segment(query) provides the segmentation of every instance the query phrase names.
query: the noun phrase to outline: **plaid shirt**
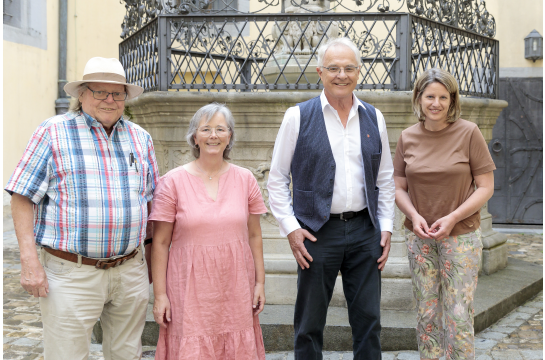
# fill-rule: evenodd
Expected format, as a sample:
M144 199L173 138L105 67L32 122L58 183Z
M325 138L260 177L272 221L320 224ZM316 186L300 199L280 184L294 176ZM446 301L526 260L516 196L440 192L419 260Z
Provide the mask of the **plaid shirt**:
M107 258L130 253L146 238L147 202L151 201L158 178L158 172L151 135L139 126L129 121L121 119L115 124L109 138L101 124L84 112L56 116L47 120L38 127L31 138L23 155L5 189L10 195L14 192L28 197L34 204L35 221L34 232L36 244L93 258ZM134 155L135 163L129 162Z

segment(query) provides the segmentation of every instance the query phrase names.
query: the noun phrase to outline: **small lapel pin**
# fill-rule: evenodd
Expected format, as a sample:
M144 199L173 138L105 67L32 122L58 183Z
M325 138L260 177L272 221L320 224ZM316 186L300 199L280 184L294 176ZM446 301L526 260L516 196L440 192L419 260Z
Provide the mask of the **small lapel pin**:
M370 136L368 133L367 135L368 139Z

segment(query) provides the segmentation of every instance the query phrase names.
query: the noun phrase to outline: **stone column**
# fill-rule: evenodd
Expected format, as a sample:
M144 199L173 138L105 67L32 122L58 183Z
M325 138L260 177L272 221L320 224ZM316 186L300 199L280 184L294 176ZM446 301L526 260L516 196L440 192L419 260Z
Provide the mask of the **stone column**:
M496 232L492 230L492 217L488 210L488 202L481 208L481 223L483 250L481 272L488 275L507 267L507 238L504 234ZM462 101L462 112L461 117L476 123L481 131L488 144L492 138L493 127L502 109L508 106L507 101L499 100L464 98Z
M227 104L233 113L235 120L236 144L231 154L233 163L250 169L256 177L267 205L268 201L267 182L275 139L286 109L291 106L314 97L317 93L300 92L225 93L165 92L145 93L138 98L127 102L127 109L132 115L134 121L149 131L153 139L161 175L174 168L193 160L185 136L189 120L198 109L208 103L215 101ZM296 295L297 265L286 238L280 237L276 221L270 212L262 215L261 224L263 233L267 302L271 304L294 304ZM403 215L396 209L391 252L388 262L382 274L382 309L406 310L413 308L414 303L406 249L404 242ZM356 92L359 98L375 106L382 111L386 119L390 146L393 155L401 131L416 122L412 112L410 92ZM477 123L483 132L486 140L490 140L494 123L503 107L508 106L505 101L462 98L462 117ZM484 251L483 269L485 273L491 273L502 267L506 254L502 236L491 231L491 219L485 207L482 220ZM339 275L331 303L332 306L346 306Z

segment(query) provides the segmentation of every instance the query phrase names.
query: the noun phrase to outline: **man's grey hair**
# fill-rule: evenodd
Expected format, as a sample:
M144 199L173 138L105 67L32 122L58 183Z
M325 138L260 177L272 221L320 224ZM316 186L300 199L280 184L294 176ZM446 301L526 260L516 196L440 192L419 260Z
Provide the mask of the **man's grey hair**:
M196 112L190 121L187 134L186 139L191 148L194 157L199 159L200 153L200 149L196 146L194 138L201 122L204 120L204 124L207 124L215 114L220 113L223 115L229 128L231 135L230 141L223 154L223 159L229 160L229 154L235 143L235 129L234 131L235 121L231 112L226 105L214 102L214 103L209 104L202 107Z
M320 46L317 52L317 66L319 67L323 66L323 62L326 52L328 49L340 46L345 46L354 52L358 67L361 66L361 57L360 52L358 48L353 41L346 37L342 37L340 38L334 38L329 40L324 44Z
M87 83L83 83L79 85L77 89L78 97L75 98L70 101L70 105L68 111L69 112L80 112L82 109L82 104L80 100L79 99L80 97L87 88Z

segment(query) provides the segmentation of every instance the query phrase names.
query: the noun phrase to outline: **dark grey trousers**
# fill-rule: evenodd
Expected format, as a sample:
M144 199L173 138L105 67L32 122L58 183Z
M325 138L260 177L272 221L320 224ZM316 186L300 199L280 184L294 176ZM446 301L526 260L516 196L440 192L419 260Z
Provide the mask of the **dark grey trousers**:
M381 328L380 319L381 276L377 261L383 253L380 244L380 229L374 228L367 212L347 221L331 218L317 233L300 224L317 238L316 242L305 240L304 244L313 259L309 269L302 270L298 266L298 292L295 307L294 321L295 339L295 360L322 360L323 335L328 307L331 299L337 275L341 272L345 297L347 301L349 319L352 330L354 360L381 360L380 334Z

